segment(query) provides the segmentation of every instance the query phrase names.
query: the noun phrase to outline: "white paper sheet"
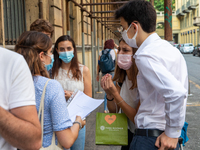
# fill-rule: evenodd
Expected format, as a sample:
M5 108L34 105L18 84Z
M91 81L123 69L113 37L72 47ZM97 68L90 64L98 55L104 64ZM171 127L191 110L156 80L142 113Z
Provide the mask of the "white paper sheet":
M76 118L76 115L81 116L82 119L86 117L94 110L103 103L104 99L94 99L88 96L82 92L80 91L77 92L77 93L69 104L67 108L68 108L69 116L72 122L74 122Z

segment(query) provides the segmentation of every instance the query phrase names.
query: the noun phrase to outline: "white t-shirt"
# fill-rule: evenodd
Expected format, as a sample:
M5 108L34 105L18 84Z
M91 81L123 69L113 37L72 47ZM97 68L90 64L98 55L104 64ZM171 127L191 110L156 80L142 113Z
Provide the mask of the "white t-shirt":
M110 54L113 60L115 60L116 55L115 57L115 51L112 49L110 52ZM102 55L102 51L100 51L99 54L100 57ZM105 49L107 51L110 49Z
M131 89L130 89L132 85L132 81L128 79L127 75L123 83L120 91L120 95L127 104L133 108L135 108L136 110L139 100L139 94L137 88ZM135 126L133 122L128 118L128 127L132 133L136 132L134 131L136 127ZM121 112L123 112L122 109Z
M35 105L35 92L34 88L33 81L30 71L26 62L22 56L16 53L6 49L0 47L0 106L6 110L8 111L14 108L24 106L31 105ZM15 148L5 141L3 137L0 134L0 150L16 150L16 148Z

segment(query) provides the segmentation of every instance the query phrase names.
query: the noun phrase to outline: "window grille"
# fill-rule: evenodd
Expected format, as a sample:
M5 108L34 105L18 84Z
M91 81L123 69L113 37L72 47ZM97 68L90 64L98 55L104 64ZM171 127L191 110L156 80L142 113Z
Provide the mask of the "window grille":
M12 45L16 44L18 38L25 30L26 32L26 24L25 17L26 19L25 12L25 0L3 0L4 16L4 21L5 39L5 44L8 45Z

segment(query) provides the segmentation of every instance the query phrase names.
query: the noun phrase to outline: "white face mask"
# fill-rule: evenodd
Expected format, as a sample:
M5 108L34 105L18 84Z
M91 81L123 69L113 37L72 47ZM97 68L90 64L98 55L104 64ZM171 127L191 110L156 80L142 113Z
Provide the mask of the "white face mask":
M128 45L134 48L138 48L137 44L136 43L136 36L137 38L138 29L136 32L133 38L131 39L129 39L127 33L130 28L132 24L131 24L127 30L125 30L121 33L123 38ZM136 24L136 26L137 26L137 25Z

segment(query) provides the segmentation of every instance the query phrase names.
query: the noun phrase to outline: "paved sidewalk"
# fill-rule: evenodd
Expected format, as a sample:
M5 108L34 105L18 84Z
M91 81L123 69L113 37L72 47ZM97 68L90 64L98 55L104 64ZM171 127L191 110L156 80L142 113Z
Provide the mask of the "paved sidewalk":
M104 104L103 104L100 106L87 117L86 122L86 137L85 146L85 150L120 150L121 148L121 146L107 146L95 145L95 134L96 118L96 112L102 112L103 114ZM97 99L103 99L104 95L104 91L103 93L95 93L95 96L93 96Z
M192 83L190 85L190 90L192 94L192 95L188 97L187 106L186 117L186 121L187 121L189 125L187 134L189 138L189 140L184 148L184 150L199 150L200 148L200 132L199 127L200 121L199 117L200 111L200 87L197 88L196 84ZM105 146L95 145L95 134L96 116L96 112L103 112L103 104L99 107L88 116L86 120L86 135L85 150L120 150L121 148L121 146ZM95 98L98 99L103 99L104 95L104 91L103 93L95 93ZM102 88L101 91L103 91Z

